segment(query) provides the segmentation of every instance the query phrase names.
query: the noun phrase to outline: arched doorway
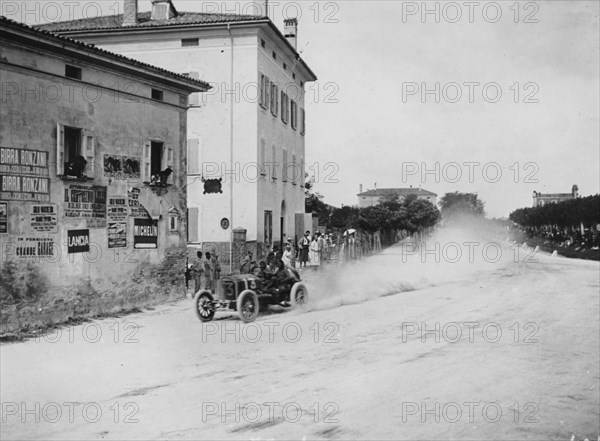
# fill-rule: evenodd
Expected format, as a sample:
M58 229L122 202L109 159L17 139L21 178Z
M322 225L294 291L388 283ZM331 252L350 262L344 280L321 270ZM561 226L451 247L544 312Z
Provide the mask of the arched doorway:
M286 232L286 204L284 199L281 204L280 219L280 249L283 251Z

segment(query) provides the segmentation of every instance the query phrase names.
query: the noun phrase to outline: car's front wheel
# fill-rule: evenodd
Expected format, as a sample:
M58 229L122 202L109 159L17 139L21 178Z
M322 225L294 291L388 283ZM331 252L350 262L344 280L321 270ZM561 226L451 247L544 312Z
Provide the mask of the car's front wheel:
M259 300L257 295L254 291L250 290L244 290L237 299L237 311L242 321L246 322L246 323L254 321L258 315L260 307L259 306Z
M300 307L305 307L308 301L308 291L304 283L300 282L296 282L292 287L290 293L290 303L293 308Z
M215 314L215 310L213 304L213 297L210 291L202 290L195 295L194 303L195 307L195 312L198 318L203 322L208 322L212 320Z

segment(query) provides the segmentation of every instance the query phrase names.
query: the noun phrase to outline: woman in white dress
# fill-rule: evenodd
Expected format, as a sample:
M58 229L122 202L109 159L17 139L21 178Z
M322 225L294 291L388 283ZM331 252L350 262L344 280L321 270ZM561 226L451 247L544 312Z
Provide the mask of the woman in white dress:
M312 266L319 266L320 264L320 253L318 241L316 235L313 238L311 243L309 247L309 265Z

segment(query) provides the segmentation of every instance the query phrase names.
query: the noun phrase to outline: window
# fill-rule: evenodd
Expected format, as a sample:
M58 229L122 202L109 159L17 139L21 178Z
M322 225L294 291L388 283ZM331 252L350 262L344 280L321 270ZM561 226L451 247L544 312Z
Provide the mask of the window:
M152 89L151 92L151 97L156 100L163 101L163 91L156 89Z
M166 183L169 184L173 182L173 172L174 153L172 147L160 141L146 141L143 146L142 159L142 180L145 182L152 182L153 176L170 168L172 170L166 174Z
M288 179L288 158L287 151L284 147L283 151L282 160L282 181L287 183Z
M77 178L93 178L95 173L95 138L89 133L80 128L71 127L57 124L57 168L56 170L57 176L65 176Z
M261 73L260 78L260 98L259 102L260 106L266 109L269 107L270 101L270 93L271 83L268 77Z
M198 227L199 209L196 207L190 207L187 211L187 231L188 233L187 242L193 243L198 241Z
M82 69L78 67L70 65L66 65L65 68L65 77L81 80L82 78Z
M293 79L297 78L296 77L296 75L294 72L292 75Z
M277 55L275 51L272 52L272 57L273 59L277 59Z
M264 177L267 173L267 168L266 161L267 163L266 153L266 149L265 140L261 138L260 159L260 166L261 164L260 173Z
M297 114L297 103L293 100L291 100L291 126L293 130L297 130L297 119L298 121Z
M151 147L150 168L150 172L152 176L162 170L162 164L163 144L164 143L160 142L151 141Z
M277 153L275 145L273 145L272 148L272 163L271 167L272 179L273 181L277 179Z
M171 208L169 211L169 232L172 233L178 233L179 225L179 211L175 208Z
M188 38L186 39L182 39L181 41L181 45L182 47L199 46L199 38Z
M275 83L271 83L271 84L270 107L272 115L276 117L278 115L279 99L279 89L277 85Z
M264 211L264 244L268 246L270 246L272 242L272 211Z
M305 109L301 108L300 109L300 133L301 135L305 135Z
M283 69L286 70L287 70L287 64L285 63L283 63Z
M286 93L282 92L281 93L281 117L283 124L287 124L289 120L289 99Z
M264 40L264 39L261 38L260 41L262 49L263 48L267 47L266 46L266 44Z

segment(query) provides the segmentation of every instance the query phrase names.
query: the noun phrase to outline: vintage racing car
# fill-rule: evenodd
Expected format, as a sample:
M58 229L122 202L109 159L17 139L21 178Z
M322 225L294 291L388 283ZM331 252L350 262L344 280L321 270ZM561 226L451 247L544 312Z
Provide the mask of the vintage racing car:
M278 305L291 308L304 306L309 298L306 286L301 282L298 272L291 268L285 268L289 276L283 283L277 283L274 278L269 281L250 274L232 275L223 277L217 281L216 293L209 290L201 290L197 292L194 299L195 311L198 318L203 322L211 321L217 311L236 311L244 322L251 322L255 320L260 310L264 310L270 305Z

